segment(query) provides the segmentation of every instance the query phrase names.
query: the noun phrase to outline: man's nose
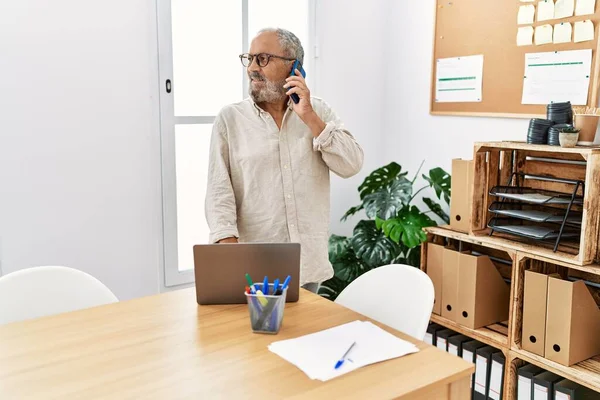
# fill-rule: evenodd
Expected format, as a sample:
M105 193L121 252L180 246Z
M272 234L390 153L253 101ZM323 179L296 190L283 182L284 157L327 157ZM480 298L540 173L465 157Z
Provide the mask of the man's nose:
M255 72L260 70L261 69L259 65L258 64L257 58L256 57L252 59L252 60L248 66L247 69L248 72Z

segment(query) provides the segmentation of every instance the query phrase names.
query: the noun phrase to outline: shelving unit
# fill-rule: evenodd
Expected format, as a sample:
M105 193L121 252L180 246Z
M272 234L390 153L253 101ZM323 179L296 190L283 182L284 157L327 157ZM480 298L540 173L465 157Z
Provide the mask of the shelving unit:
M501 350L506 356L504 391L504 400L516 399L517 369L527 362L600 392L600 355L568 367L524 350L521 345L525 270L531 266L556 270L565 278L586 280L596 303L600 305L600 264L596 263L598 256L598 241L600 237L600 148L576 148L570 149L513 142L476 143L474 153L474 181L471 229L469 233L454 231L448 226L426 228L427 240L422 247L421 269L427 271L427 244L432 243L446 245L459 250L466 250L489 255L493 262L498 256L497 268L510 284L509 320L506 327L498 324L478 329L471 329L435 314L431 315L431 321ZM544 242L521 239L496 229L492 236L489 227L502 218L509 218L516 226L544 226L551 230L563 228L563 234L576 233L574 240L568 240L564 235L554 252L555 241ZM559 180L539 181L533 185L531 193L547 195L545 199L539 198L539 203L518 197L506 202L501 193L513 191L500 185L509 181L513 174L559 176L558 172L565 178L564 182ZM571 181L579 181L583 183L575 188ZM547 202L548 197L561 200ZM522 194L529 191L518 189ZM524 225L520 225L519 220L525 221Z

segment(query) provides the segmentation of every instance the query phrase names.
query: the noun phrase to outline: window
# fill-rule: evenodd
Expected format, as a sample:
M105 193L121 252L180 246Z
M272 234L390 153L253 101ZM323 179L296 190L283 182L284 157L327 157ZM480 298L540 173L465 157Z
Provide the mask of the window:
M295 33L302 41L305 51L305 69L311 72L314 31L314 0L302 0L294 2L294 6L280 0L236 0L214 1L182 0L157 0L158 11L161 126L165 286L175 286L193 281L193 245L207 243L209 231L204 214L204 203L207 175L210 135L215 116L224 105L239 101L247 96L247 77L237 55L248 50L250 42L258 30L267 27L282 27ZM307 78L310 85L310 73Z

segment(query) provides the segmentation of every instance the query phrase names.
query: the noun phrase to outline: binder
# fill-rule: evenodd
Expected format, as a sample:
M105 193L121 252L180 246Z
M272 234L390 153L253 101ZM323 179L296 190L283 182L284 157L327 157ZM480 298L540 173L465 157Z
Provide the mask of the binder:
M485 344L480 342L476 340L471 340L473 341L468 341L463 343L462 354L461 356L464 360L475 364L475 359L476 351L481 348L486 346ZM471 378L470 387L472 390L474 383L475 377L475 373L473 373Z
M533 400L554 400L553 393L554 395L554 384L564 379L558 375L548 371L544 371L534 377L533 382Z
M454 322L457 322L458 298L459 261L459 252L446 248L444 248L443 255L442 288L442 295L441 316Z
M448 344L448 338L457 334L456 332L450 329L446 329L438 331L437 330L436 337L436 347L440 349L440 350L447 351L448 349L447 342Z
M427 267L426 272L432 281L434 288L434 303L432 313L434 314L441 315L442 303L442 287L443 255L444 247L442 246L431 243L427 243L427 259L426 263Z
M600 399L600 393L593 391L593 390L566 379L560 381L554 385L555 390L554 397L555 400L596 400Z
M497 352L492 355L492 360L490 376L488 396L488 400L501 400L503 397L504 369L505 365L505 355L501 352Z
M539 367L532 364L527 364L518 369L517 397L517 400L533 400L533 378L538 374L544 371L543 369Z
M425 342L430 344L434 346L436 345L436 335L437 331L445 329L444 327L438 324L434 323L430 323L427 329L424 339Z
M523 349L544 357L545 351L545 339L546 323L547 297L548 275L538 273L530 271L525 271L524 282L523 309L522 334L522 345Z
M492 359L492 355L499 351L491 346L486 346L479 349L477 349L475 359L476 368L475 373L475 379L473 387L473 400L487 400L489 389L490 376Z
M457 356L462 357L463 344L472 340L472 339L467 336L459 334L460 335L451 336L448 340L448 352L452 354Z

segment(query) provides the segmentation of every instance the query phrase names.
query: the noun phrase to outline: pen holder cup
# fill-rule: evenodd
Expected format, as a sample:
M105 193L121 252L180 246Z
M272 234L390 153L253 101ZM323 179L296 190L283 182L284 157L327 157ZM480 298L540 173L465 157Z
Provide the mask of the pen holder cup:
M268 295L246 294L249 311L252 330L255 333L277 334L279 332L283 318L286 300L287 288L279 295Z

